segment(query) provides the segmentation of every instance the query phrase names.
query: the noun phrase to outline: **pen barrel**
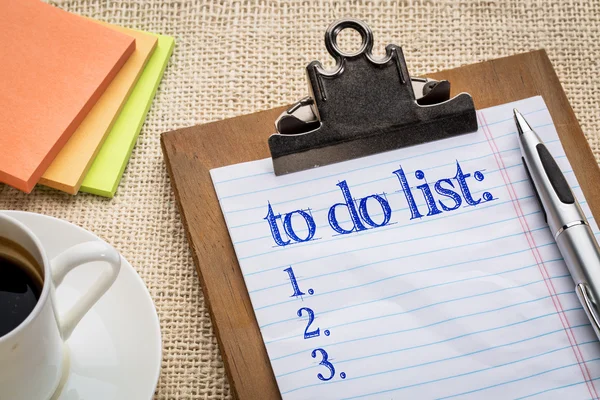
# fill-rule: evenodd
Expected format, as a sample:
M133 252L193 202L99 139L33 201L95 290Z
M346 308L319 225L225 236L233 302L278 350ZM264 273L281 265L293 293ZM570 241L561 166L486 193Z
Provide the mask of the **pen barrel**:
M519 136L524 165L532 181L535 192L540 202L548 223L554 236L564 226L579 221L586 221L585 215L582 211L564 175L555 160L535 132L528 131Z
M592 297L592 301L597 305L597 301L600 297L597 291L600 287L600 248L589 225L585 224L581 224L567 228L556 236L556 242L572 277L576 285L582 283L586 284Z

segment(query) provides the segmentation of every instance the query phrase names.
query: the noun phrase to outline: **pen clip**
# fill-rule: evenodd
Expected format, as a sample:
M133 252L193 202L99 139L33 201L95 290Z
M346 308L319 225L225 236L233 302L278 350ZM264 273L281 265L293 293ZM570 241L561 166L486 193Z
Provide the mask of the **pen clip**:
M594 304L588 291L588 286L584 283L578 283L576 286L577 295L588 317L597 336L600 338L600 318L599 318Z

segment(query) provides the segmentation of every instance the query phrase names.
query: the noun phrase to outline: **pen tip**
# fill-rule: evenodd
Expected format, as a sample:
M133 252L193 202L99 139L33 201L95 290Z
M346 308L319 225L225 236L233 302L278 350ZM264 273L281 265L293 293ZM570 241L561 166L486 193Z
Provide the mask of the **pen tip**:
M525 132L529 131L533 131L532 130L528 123L520 112L515 108L513 109L515 122L516 124L518 129L519 135L521 135Z

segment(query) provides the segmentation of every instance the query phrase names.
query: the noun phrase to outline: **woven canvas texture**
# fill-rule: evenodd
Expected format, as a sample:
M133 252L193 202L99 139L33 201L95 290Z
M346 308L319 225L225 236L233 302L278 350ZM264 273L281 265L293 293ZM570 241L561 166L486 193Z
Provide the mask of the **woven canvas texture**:
M70 221L95 233L116 247L133 265L146 283L158 310L163 338L162 372L155 399L230 399L231 393L209 315L190 254L160 148L160 133L173 129L248 113L292 102L308 94L304 66L315 58L332 65L323 44L323 34L329 23L338 18L351 17L365 20L375 33L375 53L382 54L387 42L403 46L409 69L415 75L541 48L546 49L597 159L600 159L600 86L598 82L600 50L600 0L504 1L427 0L419 1L353 1L263 0L259 1L115 0L55 0L52 4L72 12L119 25L174 36L176 47L115 198L111 200L85 194L73 196L39 186L29 196L0 184L0 209L16 209L46 214Z

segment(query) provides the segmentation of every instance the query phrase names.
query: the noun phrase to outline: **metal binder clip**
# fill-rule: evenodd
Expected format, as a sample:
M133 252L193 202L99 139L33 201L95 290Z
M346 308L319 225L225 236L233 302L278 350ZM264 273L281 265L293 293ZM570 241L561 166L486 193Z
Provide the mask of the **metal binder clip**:
M427 142L443 139L477 130L477 122L473 100L469 94L463 92L450 100L450 82L419 78L410 78L402 50L399 46L391 44L386 47L386 56L377 60L372 56L373 35L371 30L362 20L346 19L331 24L325 34L325 44L328 51L336 61L336 66L332 71L325 70L320 62L314 61L307 66L310 96L299 101L276 120L277 133L270 136L268 141L276 175L281 175ZM337 35L347 27L359 32L363 42L355 53L343 52L337 45Z

